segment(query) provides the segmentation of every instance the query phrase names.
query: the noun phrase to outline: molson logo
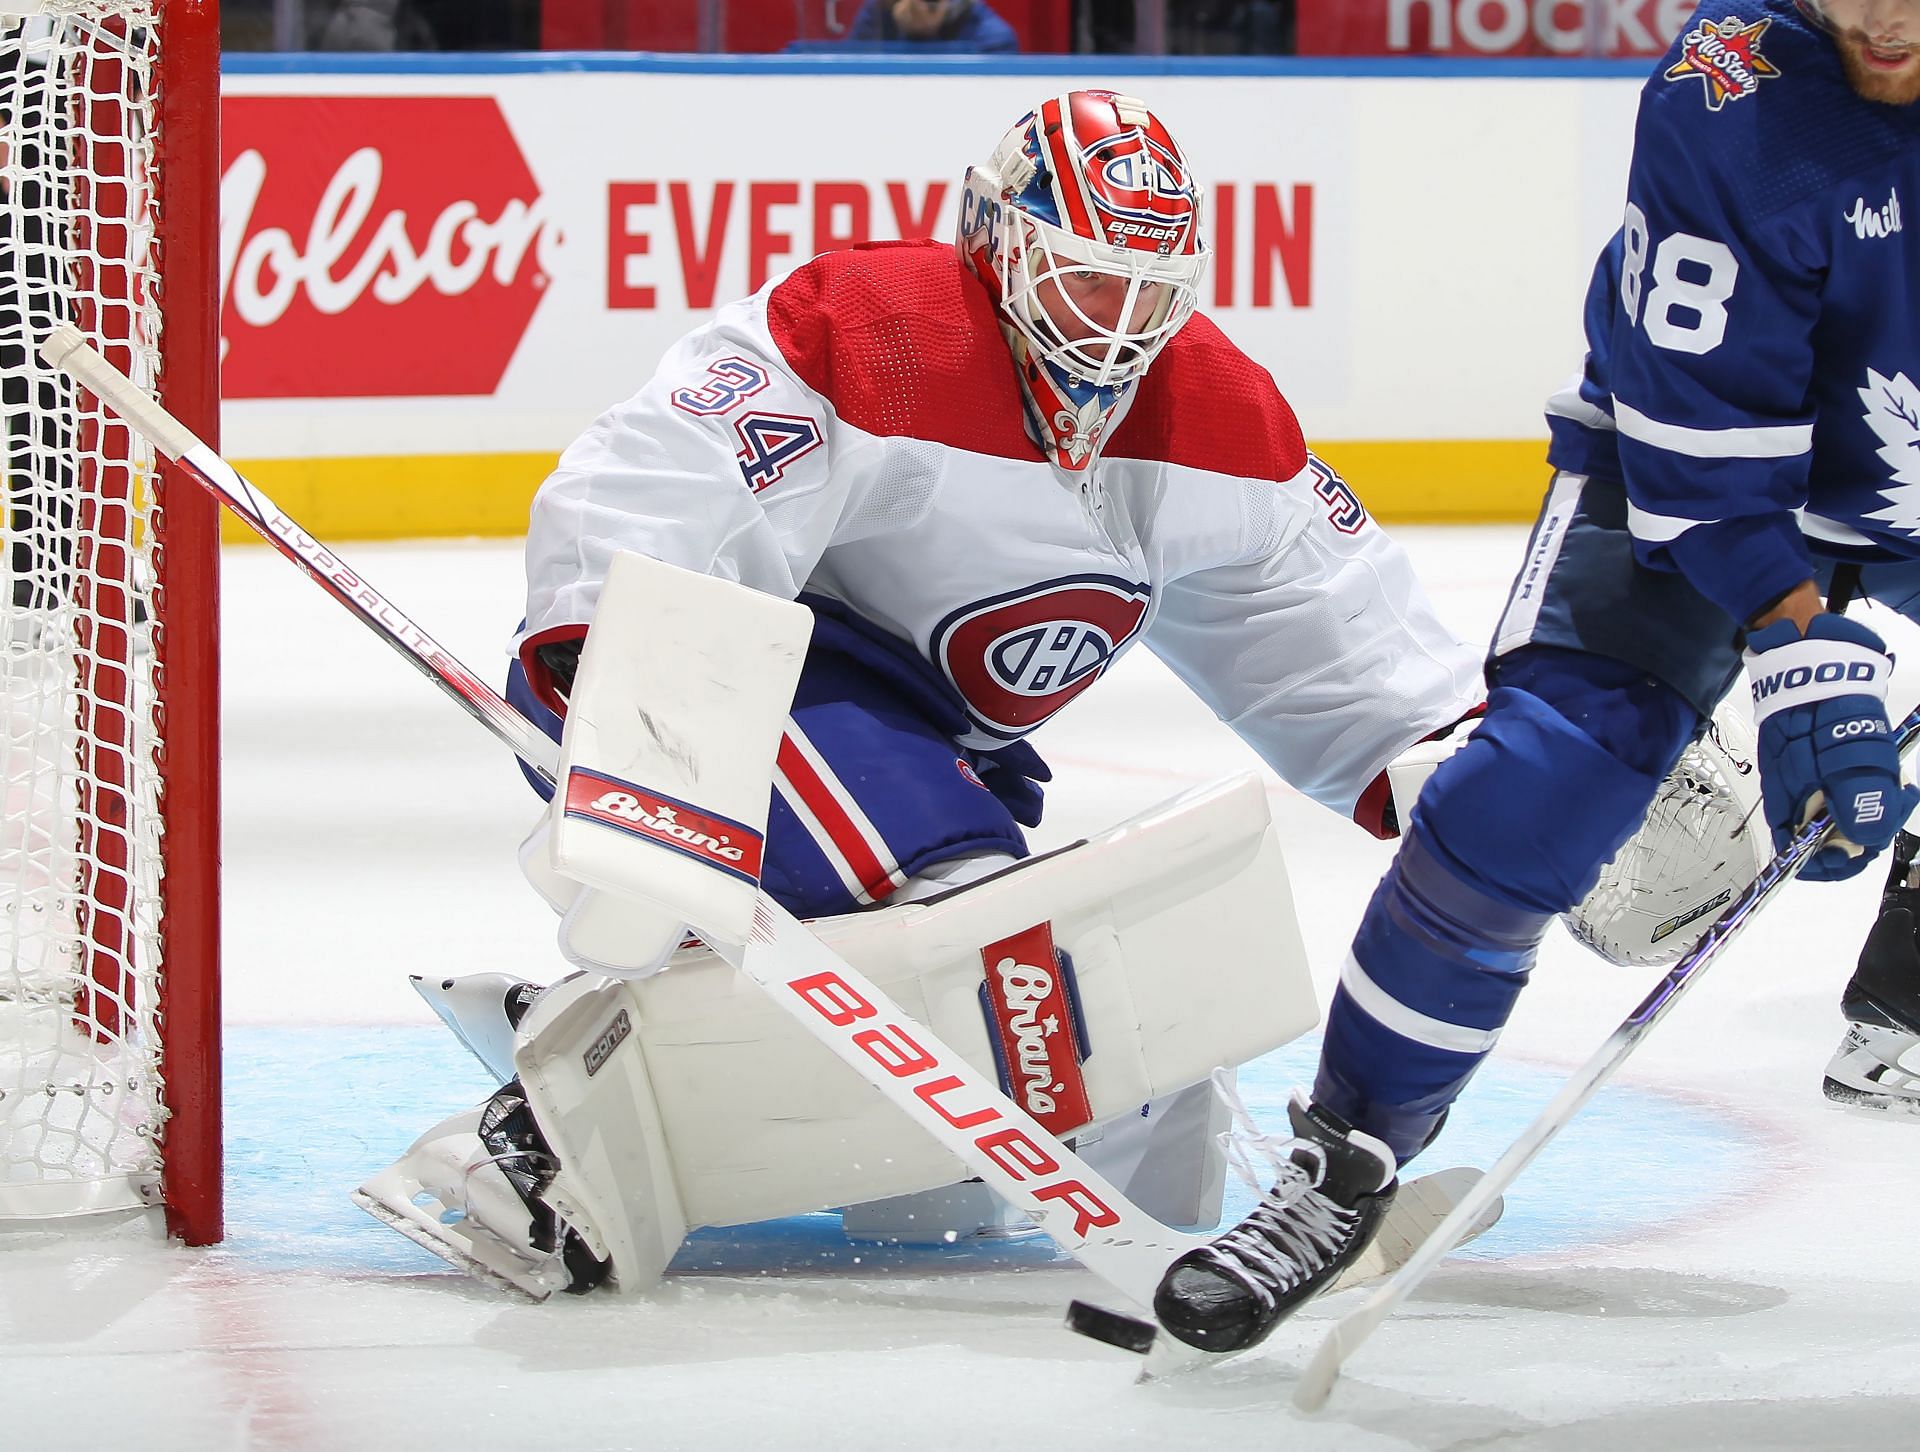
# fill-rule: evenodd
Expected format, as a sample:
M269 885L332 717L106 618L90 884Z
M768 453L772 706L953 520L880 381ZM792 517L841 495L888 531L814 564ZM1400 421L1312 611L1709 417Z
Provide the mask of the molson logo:
M222 392L229 398L482 395L494 393L538 305L561 237L495 100L484 97L228 97L222 109L221 263Z
M1093 1117L1080 1064L1085 1056L1070 990L1070 967L1055 951L1049 924L1044 923L981 949L986 976L980 995L1004 1091L1050 1132L1061 1135L1087 1123Z

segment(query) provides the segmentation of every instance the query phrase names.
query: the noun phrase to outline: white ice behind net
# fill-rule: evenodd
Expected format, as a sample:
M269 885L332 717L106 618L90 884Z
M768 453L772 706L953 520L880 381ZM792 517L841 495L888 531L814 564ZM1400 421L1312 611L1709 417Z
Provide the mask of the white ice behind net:
M150 109L155 56L152 0L47 5L46 15L0 20L0 130L7 147L0 179L0 389L4 389L7 495L4 597L0 597L0 1166L0 1218L50 1216L143 1203L157 1178L160 1107L157 1024L159 817L148 673L152 526L146 484L151 458L128 430L41 363L32 349L60 321L74 321L139 381L151 385L158 367Z

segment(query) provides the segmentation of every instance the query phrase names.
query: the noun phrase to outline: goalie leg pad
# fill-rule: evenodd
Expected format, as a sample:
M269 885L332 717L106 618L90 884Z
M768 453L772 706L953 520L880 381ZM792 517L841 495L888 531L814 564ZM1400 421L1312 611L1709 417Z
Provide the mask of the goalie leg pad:
M656 1284L689 1230L639 1034L636 1007L623 981L577 975L553 986L534 1003L522 1024L514 1062L528 1103L558 1168L541 1197L557 1216L577 1230L595 1256L611 1263L613 1277L622 1291L643 1291Z
M1022 939L1043 924L1077 969L1080 1017L1092 1053L1076 1066L1089 1110L1063 1132L1137 1112L1141 1104L1203 1081L1216 1065L1245 1062L1309 1029L1318 1014L1263 787L1250 776L1173 802L1095 839L933 899L815 923L821 938L980 1071L994 1072L993 1029L981 1006L985 950ZM621 1231L617 1205L633 1192L678 1209L684 1226L734 1225L934 1189L964 1180L969 1172L753 984L704 947L682 951L661 974L619 985L571 979L549 991L522 1025L515 1065L563 1167L555 1193L573 1181L573 1145L599 1146L602 1156L637 1140L662 1155L625 1177L579 1166L600 1197L579 1213L609 1237ZM1071 1019L1025 1012L1013 1015L1017 1066L1024 1040L1038 1032L1064 1072L1077 1055ZM617 1053L626 1095L646 1101L636 1112L607 1086L610 1069L586 1075L583 1057L624 1008L631 1028ZM580 983L607 995L575 1033L553 1034L559 992L581 993ZM545 1089L549 1076L572 1075L578 1095L571 1122ZM1012 969L1023 990L1035 990L1046 966L1039 956ZM609 1239L616 1279L629 1285L621 1248ZM644 1212L629 1233L642 1244L653 1234Z
M1230 1107L1208 1081L1146 1103L1134 1112L1100 1126L1093 1137L1076 1145L1081 1157L1141 1209L1171 1227L1211 1231L1221 1220L1227 1164L1222 1138L1231 1126Z

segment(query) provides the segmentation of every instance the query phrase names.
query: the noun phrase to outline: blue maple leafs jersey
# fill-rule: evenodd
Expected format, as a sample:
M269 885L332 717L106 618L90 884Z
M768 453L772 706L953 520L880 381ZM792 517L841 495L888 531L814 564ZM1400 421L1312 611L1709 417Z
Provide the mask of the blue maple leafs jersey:
M1586 369L1548 405L1555 468L1625 482L1631 533L1643 564L1677 571L1743 622L1811 574L1809 552L1865 559L1920 556L1920 190L1920 107L1867 103L1849 87L1835 45L1787 0L1707 0L1642 91L1623 227L1601 255L1586 300Z

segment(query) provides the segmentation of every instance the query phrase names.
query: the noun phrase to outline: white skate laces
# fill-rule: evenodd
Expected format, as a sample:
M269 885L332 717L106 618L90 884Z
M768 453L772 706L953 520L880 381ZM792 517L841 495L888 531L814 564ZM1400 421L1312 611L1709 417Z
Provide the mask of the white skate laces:
M1288 1164L1285 1151L1293 1142L1292 1135L1282 1136L1264 1132L1256 1125L1237 1090L1237 1075L1231 1068L1217 1067L1210 1074L1210 1088L1229 1110L1231 1122L1228 1128L1216 1137L1224 1152L1228 1165L1239 1179L1257 1194L1263 1194Z
M1359 1211L1345 1209L1318 1191L1327 1171L1326 1149L1308 1139L1264 1133L1255 1125L1237 1091L1232 1070L1216 1069L1211 1077L1214 1091L1228 1106L1235 1122L1219 1138L1233 1171L1262 1197L1261 1202L1241 1224L1198 1251L1199 1256L1244 1286L1270 1310L1282 1296L1325 1268L1349 1242L1359 1219ZM1311 1170L1300 1162L1301 1156L1313 1162Z

